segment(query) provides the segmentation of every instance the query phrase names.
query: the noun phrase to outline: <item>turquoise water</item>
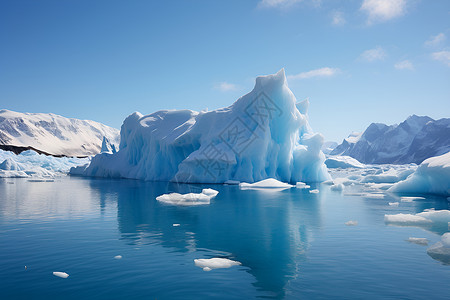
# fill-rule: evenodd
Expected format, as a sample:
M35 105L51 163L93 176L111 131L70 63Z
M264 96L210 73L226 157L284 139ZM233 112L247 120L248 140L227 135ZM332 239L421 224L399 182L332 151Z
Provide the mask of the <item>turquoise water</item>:
M427 247L406 242L407 237L422 237L430 239L430 246L449 228L441 226L426 228L388 226L384 224L384 214L405 213L416 213L428 208L449 209L449 202L444 198L435 197L391 207L387 203L399 200L390 195L383 199L368 199L330 191L328 186L318 185L320 194L311 194L306 190L291 189L277 192L250 190L241 191L237 186L203 185L183 185L124 180L89 179L69 177L50 182L29 182L25 179L9 179L0 181L0 299L46 299L58 297L64 299L249 299L257 298L304 299L447 299L450 294L450 267L428 256L426 252ZM210 205L190 207L171 206L155 201L156 196L169 192L199 192L206 187L212 187L220 192ZM193 259L223 257L242 262L240 266L206 272L194 264ZM67 272L70 276L66 280L51 275L55 271ZM358 220L358 226L344 226L347 220ZM122 259L113 259L117 255L122 255Z

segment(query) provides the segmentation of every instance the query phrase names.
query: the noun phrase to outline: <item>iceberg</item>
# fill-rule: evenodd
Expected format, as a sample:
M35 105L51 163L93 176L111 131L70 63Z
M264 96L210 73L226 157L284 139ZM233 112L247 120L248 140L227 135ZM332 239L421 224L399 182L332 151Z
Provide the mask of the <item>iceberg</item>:
M268 178L272 178L285 182L320 182L331 178L324 163L325 157L321 150L324 139L322 135L312 131L309 125L307 115L308 100L296 104L296 98L288 87L284 69L275 74L257 77L254 89L249 93L241 97L229 107L210 111L197 112L190 110L162 110L146 116L136 112L126 118L121 126L119 151L113 154L105 153L96 155L88 166L71 170L70 174L78 174L89 176L127 178L155 181L167 181L191 183L223 183L233 181L253 183Z
M450 152L443 155L426 159L411 176L402 181L396 183L388 190L389 192L406 193L436 194L446 196L450 196Z
M216 196L219 192L215 190L207 188L209 189L203 189L201 193L194 193L182 194L176 193L164 194L157 197L156 200L167 204L174 205L187 206L202 205L206 205L210 204L210 200Z
M394 215L385 215L384 219L385 223L389 224L405 226L410 226L432 224L445 223L450 222L450 210L438 210L430 209L414 215L410 214L402 214L402 213Z
M252 189L257 188L255 189L264 188L290 188L294 186L277 180L272 178L267 178L269 179L262 180L258 182L252 183L240 183L239 186L242 189Z
M357 160L349 156L330 156L326 159L325 163L328 168L364 168L365 166Z

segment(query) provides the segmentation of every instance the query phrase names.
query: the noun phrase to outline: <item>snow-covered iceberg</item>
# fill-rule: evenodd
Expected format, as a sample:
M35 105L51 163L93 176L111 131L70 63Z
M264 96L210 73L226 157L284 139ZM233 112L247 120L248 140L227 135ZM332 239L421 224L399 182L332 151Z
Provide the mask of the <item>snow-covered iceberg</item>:
M450 196L450 152L440 156L430 158L424 161L410 177L393 185L388 191L392 192L411 193L437 194L446 196Z
M313 133L308 123L307 112L308 100L296 104L296 98L288 87L284 70L280 70L277 74L257 77L254 89L240 98L229 107L212 111L197 112L189 110L162 110L146 116L136 112L126 118L121 128L120 150L113 154L103 153L94 157L89 166L71 170L71 174L79 174L88 176L134 178L144 180L201 183L223 183L229 180L244 182L253 182L269 178L274 178L281 181L294 183L299 181L316 182L331 179L324 163L325 157L321 150L324 139L322 135Z

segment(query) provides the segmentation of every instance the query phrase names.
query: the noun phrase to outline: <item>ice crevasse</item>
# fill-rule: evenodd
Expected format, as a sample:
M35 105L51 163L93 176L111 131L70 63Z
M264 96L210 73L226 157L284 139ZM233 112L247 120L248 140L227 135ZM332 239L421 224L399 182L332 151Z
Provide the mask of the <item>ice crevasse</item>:
M308 122L307 112L309 104L308 100L297 103L294 95L288 87L284 69L275 74L257 77L254 89L249 93L241 97L229 107L211 111L173 110L162 110L146 116L136 112L125 119L121 128L120 150L116 153L102 153L95 156L89 165L70 169L72 174L89 176L130 178L157 181L170 181L192 183L223 183L228 180L253 182L269 178L273 178L286 182L318 182L331 179L324 162L326 156L320 151L324 140L322 135L313 132Z

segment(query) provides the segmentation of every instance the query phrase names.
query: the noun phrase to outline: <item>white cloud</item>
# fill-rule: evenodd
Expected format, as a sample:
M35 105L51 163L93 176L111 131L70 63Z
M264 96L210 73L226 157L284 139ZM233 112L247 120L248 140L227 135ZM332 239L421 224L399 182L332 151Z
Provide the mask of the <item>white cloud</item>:
M325 67L323 68L317 69L305 72L300 73L295 75L289 75L288 78L289 80L306 79L312 78L315 77L330 77L335 75L339 73L341 71L337 68L333 68Z
M346 21L342 12L338 11L337 11L332 14L332 24L338 26L343 25L347 22Z
M440 33L435 36L431 36L430 39L425 42L425 46L431 47L435 47L440 45L440 44L446 40L446 37L444 33Z
M386 51L385 53L384 49L379 46L378 47L364 51L359 57L360 60L371 62L379 60L383 60L386 56Z
M404 60L399 62L394 65L395 69L402 70L414 70L414 67L412 63L408 60Z
M381 22L390 20L394 18L402 16L406 10L406 0L364 0L361 6L360 10L365 12L368 16L367 24L372 24L376 22Z
M298 3L304 0L262 0L258 3L258 7L271 8L285 8L297 3Z
M221 82L214 85L214 89L218 90L222 92L235 91L239 89L240 88L236 85L231 83L225 82Z
M450 51L439 51L441 52L436 52L432 53L432 57L433 59L441 62L449 66L450 68Z

